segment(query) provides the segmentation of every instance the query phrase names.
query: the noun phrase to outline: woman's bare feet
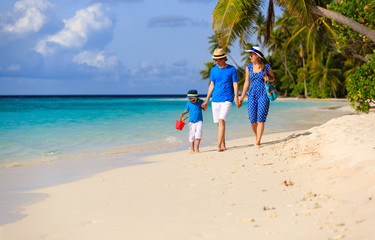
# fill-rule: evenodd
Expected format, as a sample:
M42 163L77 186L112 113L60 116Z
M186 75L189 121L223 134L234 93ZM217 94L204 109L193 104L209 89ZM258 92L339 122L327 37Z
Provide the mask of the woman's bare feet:
M222 143L221 148L224 152L226 149L226 148L225 144L223 144Z
M217 152L222 152L226 150L221 147L221 146L217 146Z

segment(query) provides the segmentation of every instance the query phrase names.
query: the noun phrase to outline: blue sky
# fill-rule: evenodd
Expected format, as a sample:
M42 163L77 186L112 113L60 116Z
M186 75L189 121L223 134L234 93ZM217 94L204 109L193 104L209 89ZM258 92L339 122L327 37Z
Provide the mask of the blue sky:
M211 60L211 55L208 50L208 37L213 35L211 14L216 4L216 0L53 0L22 0L16 1L0 1L0 95L38 94L184 94L190 89L196 89L201 93L206 93L208 81L202 81L199 73L204 67L203 63ZM240 62L239 49L232 49L232 55Z

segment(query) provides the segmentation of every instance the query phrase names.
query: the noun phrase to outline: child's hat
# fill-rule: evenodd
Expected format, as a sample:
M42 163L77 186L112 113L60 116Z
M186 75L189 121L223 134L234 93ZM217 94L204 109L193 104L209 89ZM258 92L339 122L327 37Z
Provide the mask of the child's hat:
M187 96L188 98L193 97L198 98L199 97L198 94L197 90L189 90Z

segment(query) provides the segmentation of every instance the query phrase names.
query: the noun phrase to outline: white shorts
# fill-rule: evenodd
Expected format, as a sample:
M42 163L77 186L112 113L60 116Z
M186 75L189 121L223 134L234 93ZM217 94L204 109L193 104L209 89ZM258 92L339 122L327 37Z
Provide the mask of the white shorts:
M194 122L189 122L189 142L195 142L196 139L201 139L202 137L202 127L203 123L201 120L200 122L192 123Z
M219 118L220 119L223 119L225 122L230 110L230 109L232 105L232 102L226 101L224 102L212 102L212 110L214 123L218 123Z

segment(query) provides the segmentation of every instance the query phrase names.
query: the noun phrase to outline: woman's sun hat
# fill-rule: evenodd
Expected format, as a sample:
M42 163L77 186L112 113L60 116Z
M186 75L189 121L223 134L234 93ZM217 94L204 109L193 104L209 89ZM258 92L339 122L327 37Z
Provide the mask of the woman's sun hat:
M199 98L197 90L189 90L187 96L187 98Z
M256 46L253 47L249 50L245 50L245 52L252 52L256 54L263 59L267 61L262 52L261 48L260 48Z
M226 55L223 49L221 48L217 48L219 49L215 49L214 52L214 56L211 57L214 59L218 59L225 58L226 56Z

